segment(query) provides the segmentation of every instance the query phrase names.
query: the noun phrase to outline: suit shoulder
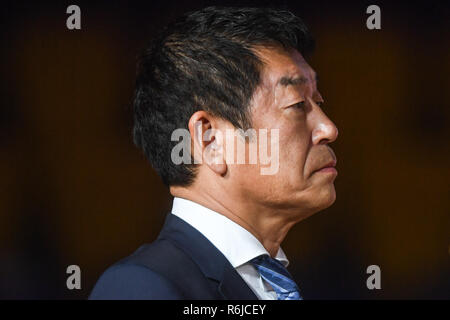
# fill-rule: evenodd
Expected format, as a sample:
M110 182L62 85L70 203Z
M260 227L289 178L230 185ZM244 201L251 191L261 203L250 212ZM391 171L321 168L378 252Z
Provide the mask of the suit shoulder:
M126 263L118 263L108 268L100 277L90 295L88 300L142 300L151 299L160 300L182 299L182 295L179 289L169 280L162 275L142 265L124 262Z
M159 239L150 244L144 244L132 254L118 263L130 263L145 266L151 269L162 273L166 272L168 267L172 266L177 267L181 264L185 264L192 259L187 256L185 252L174 245L171 241Z

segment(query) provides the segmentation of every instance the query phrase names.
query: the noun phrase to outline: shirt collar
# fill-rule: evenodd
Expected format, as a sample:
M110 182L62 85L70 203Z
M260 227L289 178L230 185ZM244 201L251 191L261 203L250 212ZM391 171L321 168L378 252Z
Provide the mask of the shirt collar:
M183 198L175 197L173 201L172 213L182 219L200 232L224 255L234 268L238 267L261 255L268 255L270 256L268 252L255 236L238 224L223 215L192 201ZM290 264L284 252L280 247L275 257L279 261L285 266Z

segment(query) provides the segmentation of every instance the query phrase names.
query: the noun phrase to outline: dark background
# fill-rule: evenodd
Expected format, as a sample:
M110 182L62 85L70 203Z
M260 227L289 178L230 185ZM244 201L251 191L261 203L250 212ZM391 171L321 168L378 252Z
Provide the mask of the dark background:
M128 255L142 244L155 239L171 206L171 197L131 138L132 116L131 109L136 57L151 37L169 21L183 12L202 8L214 2L196 1L185 2L117 1L3 2L1 36L0 181L0 299L85 299L100 275L109 265ZM321 76L320 90L327 101L325 111L339 128L339 138L333 145L338 157L337 200L332 207L305 220L292 229L283 245L291 264L291 269L306 299L450 299L450 166L449 130L450 72L450 19L448 2L429 1L359 2L297 0L290 2L228 1L213 4L245 6L284 6L303 18L313 32L318 44L310 63ZM66 7L75 3L81 7L82 30L74 31L66 29ZM371 3L381 6L382 29L373 31L366 29L366 9ZM66 267L72 264L80 265L82 272L82 290L66 289ZM366 287L366 267L373 264L380 265L382 290L369 291Z

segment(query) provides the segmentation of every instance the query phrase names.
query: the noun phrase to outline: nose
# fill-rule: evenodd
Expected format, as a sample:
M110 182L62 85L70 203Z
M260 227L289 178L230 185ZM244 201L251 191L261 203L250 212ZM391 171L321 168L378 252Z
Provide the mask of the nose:
M311 115L311 118L313 127L312 136L312 140L313 144L326 144L334 142L337 138L338 134L338 130L335 124L329 119L318 105L313 102L313 106L314 111Z

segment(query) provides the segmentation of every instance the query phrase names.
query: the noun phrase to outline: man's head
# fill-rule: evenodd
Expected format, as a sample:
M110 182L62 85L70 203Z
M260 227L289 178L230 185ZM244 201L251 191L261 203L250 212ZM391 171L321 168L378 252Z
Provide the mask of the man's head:
M321 110L320 104L324 101L317 89L316 74L306 62L304 56L312 47L313 42L307 29L300 19L289 12L270 9L242 8L208 8L184 16L166 28L145 53L140 63L135 96L135 120L134 135L135 143L142 149L166 185L215 192L227 192L227 196L238 201L246 201L261 206L277 208L301 208L305 216L331 205L335 198L333 182L337 173L331 169L318 170L333 163L335 157L328 144L337 138L337 129ZM261 138L259 129L268 129L269 151L277 151L270 146L273 129L279 130L277 143L279 166L274 174L261 175L261 164L237 164L226 160L227 141L212 133L207 141L198 140L197 123L204 132L211 128L224 134L226 129L255 129L255 135L245 141L246 155L254 145L259 151ZM218 163L184 164L175 164L170 157L177 141L171 141L172 132L181 128L188 129L192 140L191 158L220 158Z

